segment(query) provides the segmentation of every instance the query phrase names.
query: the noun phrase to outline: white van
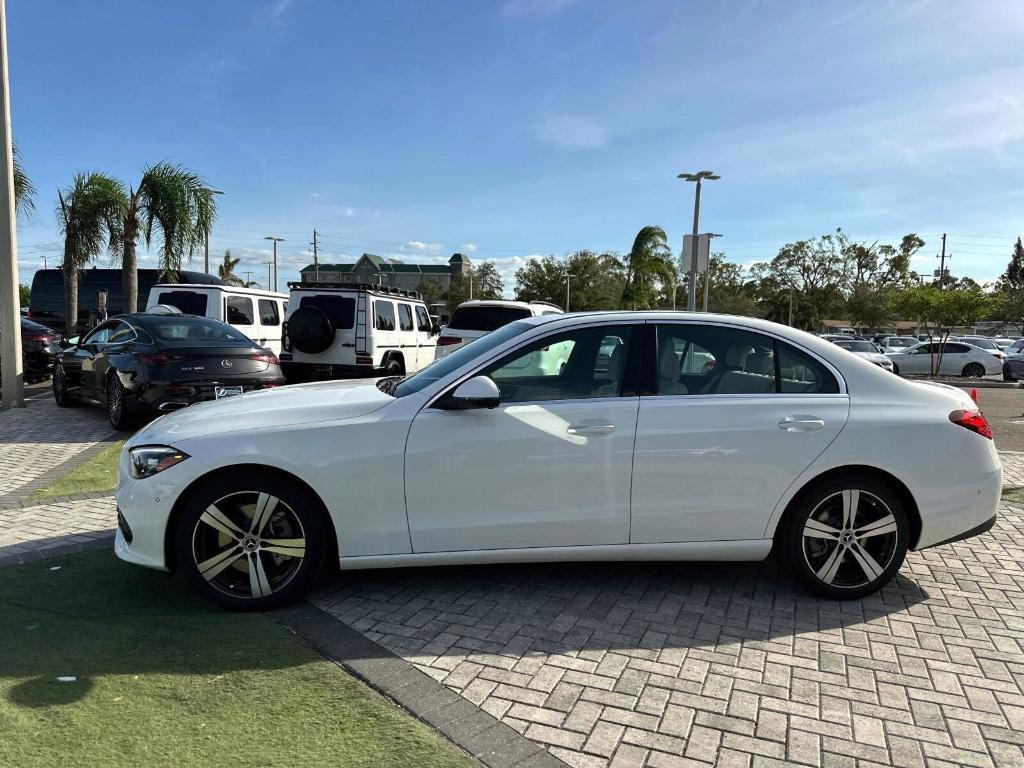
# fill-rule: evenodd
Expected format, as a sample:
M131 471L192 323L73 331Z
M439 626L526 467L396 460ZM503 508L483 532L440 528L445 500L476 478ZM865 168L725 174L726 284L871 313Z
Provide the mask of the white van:
M188 314L202 316L228 323L254 341L278 355L282 353L282 330L288 304L288 295L284 293L226 285L184 284L157 284L150 290L146 309L158 305L171 305Z
M429 315L427 306L418 293L381 286L310 283L289 283L290 293L282 362L287 365L289 379L328 378L356 375L406 375L417 371L433 362L438 329Z
M483 300L469 300L458 305L437 341L436 357L440 358L468 343L514 321L534 316L563 313L562 307L541 301Z

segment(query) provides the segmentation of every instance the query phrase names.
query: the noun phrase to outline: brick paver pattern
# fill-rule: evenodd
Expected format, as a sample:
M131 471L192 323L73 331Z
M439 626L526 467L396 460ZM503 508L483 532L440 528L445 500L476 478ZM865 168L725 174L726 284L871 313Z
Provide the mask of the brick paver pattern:
M1011 486L1020 488L1024 488L1024 453L1016 452L1000 452L1000 457L1003 468L1003 480L1004 486Z
M904 766L1024 766L1024 506L1006 505L995 529L979 538L910 554L897 579L877 595L858 601L838 602L813 599L770 565L551 565L423 569L350 573L315 596L314 602L575 766Z
M43 550L74 541L88 541L110 533L116 524L116 508L112 496L85 500L43 503L37 505L4 510L0 508L0 556L19 554L30 551Z

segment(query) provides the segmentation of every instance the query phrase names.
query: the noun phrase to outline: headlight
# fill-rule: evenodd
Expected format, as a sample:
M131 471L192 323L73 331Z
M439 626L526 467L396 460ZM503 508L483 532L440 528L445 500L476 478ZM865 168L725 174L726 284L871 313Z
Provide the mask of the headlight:
M129 453L130 459L130 472L133 478L140 479L149 477L176 465L189 458L188 454L168 446L142 446L130 449Z

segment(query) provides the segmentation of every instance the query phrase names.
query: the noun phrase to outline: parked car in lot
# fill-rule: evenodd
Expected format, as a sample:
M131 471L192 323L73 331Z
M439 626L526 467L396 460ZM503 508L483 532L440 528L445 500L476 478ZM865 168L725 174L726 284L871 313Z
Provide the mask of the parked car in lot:
M338 558L342 569L501 562L665 560L761 560L772 550L803 584L829 598L861 598L894 577L908 549L921 549L978 534L993 526L1001 492L1001 467L988 424L964 390L900 379L824 340L791 328L751 318L651 311L549 315L515 321L467 345L412 376L384 378L374 384L322 382L253 393L168 414L127 440L119 463L117 556L142 566L182 572L205 597L230 608L264 609L300 597L328 558ZM559 344L571 348L562 370L518 375L524 359ZM688 347L694 360L714 360L714 365L685 365Z
M191 284L158 284L153 287L148 296L147 309L157 305L174 306L186 314L211 318L232 325L249 338L278 355L282 352L282 327L287 308L288 294L238 286Z
M845 340L834 340L832 343L888 371L893 372L893 363L891 359L881 352L877 346L871 342L867 341Z
M955 376L976 377L1000 373L1002 369L1002 360L989 352L964 342L947 341L940 362L939 374ZM931 374L933 356L937 357L942 346L941 342L921 342L902 351L888 353L888 357L892 360L895 374Z
M1005 358L1005 354L1002 348L991 339L986 337L972 336L959 336L949 339L966 343L984 350L995 356L1001 360Z
M26 381L31 382L41 381L51 375L55 358L61 350L60 335L49 327L33 322L25 317L21 317L20 321L23 367L23 375Z
M52 385L57 406L64 407L85 403L104 407L114 429L126 429L141 416L169 412L201 401L219 399L255 390L275 387L284 383L277 357L229 325L211 319L179 314L136 313L117 317L104 322L60 355L55 366Z
M905 349L920 342L916 337L910 336L884 336L877 342L883 353L896 352L904 351Z
M416 372L434 361L437 330L429 315L427 306L418 293L381 286L308 283L290 283L291 292L284 336L282 361L286 363L290 376L301 380L344 376L399 375Z
M563 313L562 309L556 305L540 301L527 302L502 300L473 300L461 303L453 313L448 323L441 331L437 344L435 356L440 358L468 343L509 323L528 317Z

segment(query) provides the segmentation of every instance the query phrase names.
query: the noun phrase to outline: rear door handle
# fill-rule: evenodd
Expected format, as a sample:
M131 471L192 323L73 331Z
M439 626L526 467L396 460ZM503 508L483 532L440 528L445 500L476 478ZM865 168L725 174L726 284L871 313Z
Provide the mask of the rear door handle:
M778 427L789 432L803 432L821 429L825 426L824 420L818 417L812 416L787 416L778 422Z
M604 436L612 434L616 428L613 424L581 424L579 425L571 425L567 427L567 433L579 436Z

